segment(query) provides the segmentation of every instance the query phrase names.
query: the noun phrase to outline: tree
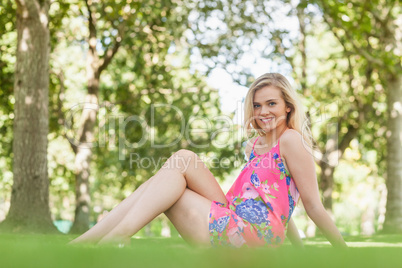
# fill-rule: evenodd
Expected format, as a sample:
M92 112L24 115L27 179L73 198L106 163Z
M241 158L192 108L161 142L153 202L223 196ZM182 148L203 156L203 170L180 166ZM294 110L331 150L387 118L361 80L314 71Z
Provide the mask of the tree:
M303 95L309 101L307 115L310 121L310 126L313 130L315 135L315 160L320 168L319 179L319 187L322 193L323 204L327 211L332 213L333 207L332 195L334 190L334 173L338 163L351 142L357 135L359 129L366 119L370 108L370 102L363 98L357 97L352 102L347 98L355 94L350 80L359 78L352 75L355 71L354 60L351 55L339 56L338 48L330 47L331 51L321 47L316 49L314 46L325 42L325 46L332 46L335 41L331 43L325 35L328 30L322 29L322 22L317 12L312 12L307 1L300 1L298 5L289 10L287 16L296 16L299 26L298 38L292 37L290 32L281 30L272 30L275 49L270 57L284 58L292 66L294 79L300 84L300 89ZM313 53L318 49L325 50L325 58L321 58ZM351 111L359 111L359 118ZM370 85L369 78L365 86ZM334 99L338 101L333 103Z
M183 93L181 98L179 94L171 104L184 108L184 103L190 105L185 109L192 110L195 97L193 92L185 93L183 87L172 82L176 79L170 74L173 70L167 58L169 48L174 45L175 40L181 38L186 25L185 14L178 11L177 3L172 1L158 1L153 4L142 1L126 3L104 2L102 4L90 1L85 1L85 7L81 7L82 14L87 18L88 27L87 78L87 94L81 116L79 130L75 138L73 149L76 154L76 194L77 204L72 232L83 232L89 227L90 203L90 186L89 182L91 163L91 158L102 159L100 155L94 155L94 151L103 151L99 148L90 148L95 142L96 123L100 97L106 101L117 101L116 107L126 115L137 114L150 119L151 109L148 100L153 102L171 100L170 95L174 88L176 93ZM115 89L108 88L107 94L100 95L102 72L119 79ZM177 116L174 112L170 120L166 117L163 119L157 118L157 125L166 131L168 124L171 131ZM128 142L144 134L138 127L129 128L123 137L128 137L129 141L123 140L119 142ZM116 59L119 51L123 52L124 56L118 59L120 64L113 67L112 71L107 71L113 64L111 59ZM167 150L159 149L157 154L158 158L172 151L173 147ZM131 82L121 83L125 80L120 74L127 74L134 78ZM201 93L200 97L205 98L208 92ZM145 152L145 148L137 148L136 152L140 151ZM190 112L185 115L186 119L194 113ZM165 95L164 91L169 93Z
M13 167L14 181L12 189L11 204L7 217L3 224L15 230L55 231L50 215L49 204L49 183L47 169L47 138L49 123L48 118L49 56L50 45L49 40L49 1L17 1L17 30L18 34L17 51L17 58L15 71L14 90L15 100L14 113L15 111L13 150L14 158Z
M200 148L195 145L216 139L224 139L220 128L228 126L223 120L215 123L209 133L198 133L187 126L189 140L184 137L169 148L153 148L150 140L140 148L124 147L124 160L120 159L119 143L134 144L145 132L131 121L120 131L119 120L137 116L151 124L152 107L149 103L173 105L183 112L182 118L172 109L158 109L164 116L155 117L155 142L163 145L180 136L181 119L195 127L200 125L199 121L190 121L194 116L219 115L219 103L217 91L208 88L200 75L191 72L188 50L182 32L187 27L186 14L176 2L160 1L150 6L141 1L126 3L82 1L80 2L54 2L50 11L51 21L50 27L52 44L50 82L50 122L49 171L51 190L52 211L57 219L70 218L71 208L68 203L73 201L70 191L76 189L76 223L72 232L81 232L88 228L90 217L96 217L99 209L110 209L142 182L154 174L156 166L149 167L130 165L129 157L132 152L148 158L152 158L160 165L173 152L181 148L189 148L202 154L206 152L215 159L232 155L233 146L226 146L222 148ZM88 94L88 80L82 75L85 71L85 62L94 68L89 70L97 86L97 95ZM96 45L90 50L89 38L90 28L88 4L94 19L95 37ZM86 181L79 178L79 169L71 166L73 153L79 165L84 164L83 174L88 177ZM234 167L223 169L215 169L215 174L219 177L229 173ZM94 103L77 103L77 99L84 99L85 97L98 100ZM83 150L85 157L77 158L78 150ZM107 63L99 73L99 68L109 56ZM92 113L92 124L88 123L88 113ZM61 136L66 137L69 143L60 140ZM71 152L65 149L66 145L71 145ZM116 42L120 42L119 48L115 47ZM106 194L109 202L103 201ZM106 145L103 135L107 135ZM53 12L59 16L52 17ZM92 56L85 55L94 52Z
M80 5L80 7L83 15L87 18L88 26L88 37L86 41L88 45L86 73L87 77L87 94L85 98L85 103L82 112L79 129L77 135L77 143L71 143L76 156L75 163L76 187L75 186L76 197L75 220L70 232L81 233L89 229L90 202L90 189L89 185L90 169L90 163L92 154L92 150L90 145L94 140L94 133L98 107L99 103L99 89L101 73L106 69L117 52L122 41L122 37L127 18L130 13L119 16L118 14L114 21L107 23L111 27L110 31L117 30L117 33L110 45L105 44L105 38L111 39L103 35L104 31L99 37L97 22L97 14L108 16L107 10L111 11L124 12L121 5L117 5L113 8L104 4L102 6L90 0L84 0L86 12L82 10L85 8ZM100 56L97 46L100 42L104 47L105 53ZM97 11L98 7L102 12Z
M402 157L402 111L401 107L402 91L402 75L400 39L396 33L401 31L397 21L401 19L401 7L398 5L399 1L384 1L380 0L363 2L350 0L342 2L317 1L323 11L324 19L334 34L344 46L347 53L352 53L360 56L378 73L382 87L385 91L387 107L387 127L386 136L387 140L386 163L386 183L388 192L387 199L387 207L384 226L384 232L402 232L402 166L400 165Z

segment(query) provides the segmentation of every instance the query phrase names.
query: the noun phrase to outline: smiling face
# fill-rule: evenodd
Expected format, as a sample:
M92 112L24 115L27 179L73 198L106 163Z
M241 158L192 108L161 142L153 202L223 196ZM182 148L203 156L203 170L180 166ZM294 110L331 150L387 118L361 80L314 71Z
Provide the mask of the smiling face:
M287 125L286 121L287 115L291 110L291 108L287 107L285 102L283 98L281 90L273 86L266 86L256 91L254 95L253 102L254 119L258 127L266 133L275 130L280 131L286 127Z

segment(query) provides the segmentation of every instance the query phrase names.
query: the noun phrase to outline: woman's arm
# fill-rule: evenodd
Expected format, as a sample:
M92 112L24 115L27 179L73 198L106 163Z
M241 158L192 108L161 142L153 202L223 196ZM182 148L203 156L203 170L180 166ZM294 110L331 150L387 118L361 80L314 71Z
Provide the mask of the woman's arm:
M285 159L290 172L298 189L304 206L308 215L327 238L332 245L335 246L345 247L346 245L339 231L332 220L329 216L321 203L316 175L314 162L311 149L304 145L302 136L296 130L286 131L282 136L280 142L281 154Z
M321 205L312 208L306 209L306 211L308 215L314 222L327 238L331 243L334 246L345 247L347 246L341 235L339 231L332 220L329 216L322 204L319 204Z
M288 223L287 234L286 234L293 246L301 248L304 247L297 228L292 218L291 218Z

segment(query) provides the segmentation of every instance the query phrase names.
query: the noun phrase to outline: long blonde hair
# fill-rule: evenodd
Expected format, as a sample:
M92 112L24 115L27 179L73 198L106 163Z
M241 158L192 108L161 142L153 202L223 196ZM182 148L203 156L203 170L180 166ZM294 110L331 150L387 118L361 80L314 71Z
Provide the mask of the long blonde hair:
M305 142L311 149L313 141L311 133L306 115L305 115L303 107L296 92L285 77L278 73L266 73L255 80L250 87L245 99L244 111L244 121L246 138L255 130L261 137L266 133L259 128L254 117L254 112L253 101L255 92L267 86L273 86L281 90L283 98L287 107L291 108L291 111L287 114L286 123L288 127L297 131L301 134Z

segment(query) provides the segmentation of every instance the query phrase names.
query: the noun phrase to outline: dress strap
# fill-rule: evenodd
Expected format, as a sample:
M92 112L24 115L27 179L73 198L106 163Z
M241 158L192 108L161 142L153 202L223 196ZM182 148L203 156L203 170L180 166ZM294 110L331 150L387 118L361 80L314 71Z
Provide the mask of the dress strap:
M259 135L254 142L254 143L252 147L252 151L254 151L254 148L256 143L259 138Z

